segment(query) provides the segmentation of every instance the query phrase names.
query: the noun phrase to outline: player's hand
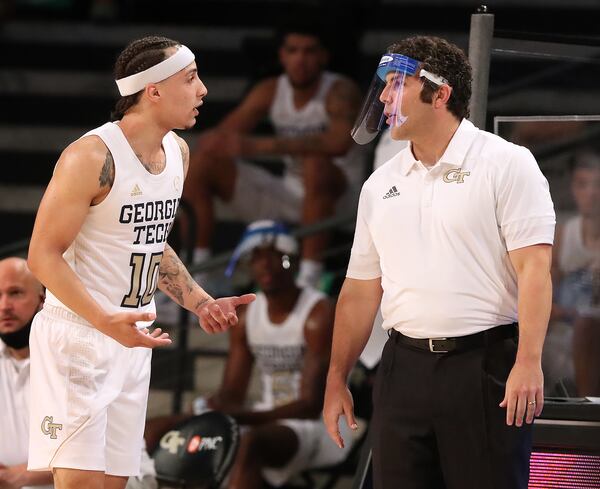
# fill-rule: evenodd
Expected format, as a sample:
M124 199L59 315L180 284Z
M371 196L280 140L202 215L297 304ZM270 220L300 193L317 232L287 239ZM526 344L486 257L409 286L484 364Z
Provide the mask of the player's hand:
M353 407L353 398L344 380L328 377L325 394L323 414L325 426L330 437L340 449L344 447L344 442L339 430L339 416L344 415L346 422L351 429L356 430L357 426L354 416Z
M147 328L138 329L136 322L140 321L142 322L155 320L156 315L153 313L129 312L121 312L109 316L101 325L96 327L101 332L111 337L124 346L131 348L138 347L154 348L171 344L171 340L168 333L163 333L160 328L155 328L151 334Z
M505 396L499 406L506 409L506 424L511 427L514 423L517 427L521 427L523 423L523 418L529 424L533 423L534 418L540 415L542 411L544 403L543 388L543 375L540 361L530 363L517 361L510 372L506 385Z
M239 306L248 304L255 300L255 294L244 294L246 295L221 298L214 300L210 300L201 305L197 312L201 326L206 332L211 334L226 331L229 327L234 326L238 323L238 319L236 309Z

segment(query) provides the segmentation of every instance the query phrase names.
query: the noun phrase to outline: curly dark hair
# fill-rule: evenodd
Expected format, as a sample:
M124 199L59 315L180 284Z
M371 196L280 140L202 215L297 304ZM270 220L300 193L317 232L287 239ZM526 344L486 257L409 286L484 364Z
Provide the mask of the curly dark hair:
M442 38L430 36L414 36L403 40L390 46L388 52L405 55L421 62L421 68L446 79L452 88L452 92L447 105L448 110L460 120L469 116L469 104L471 93L472 70L465 53L457 46ZM431 103L433 95L438 87L434 84L425 79L423 89L421 93L421 100L426 103Z
M182 45L179 42L165 37L155 36L148 36L143 38L132 41L119 55L114 66L114 73L115 79L123 78L143 71L157 64L166 59L166 55L165 50L170 47ZM130 108L134 106L139 100L141 92L122 97L117 101L114 109L111 113L111 121L120 120Z

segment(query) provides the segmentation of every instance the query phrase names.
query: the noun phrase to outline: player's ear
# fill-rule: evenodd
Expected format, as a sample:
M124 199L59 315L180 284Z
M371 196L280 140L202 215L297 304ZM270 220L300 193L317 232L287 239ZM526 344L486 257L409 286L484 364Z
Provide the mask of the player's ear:
M161 96L158 84L151 83L147 85L146 86L144 90L144 95L152 102L156 102L161 99L160 98Z

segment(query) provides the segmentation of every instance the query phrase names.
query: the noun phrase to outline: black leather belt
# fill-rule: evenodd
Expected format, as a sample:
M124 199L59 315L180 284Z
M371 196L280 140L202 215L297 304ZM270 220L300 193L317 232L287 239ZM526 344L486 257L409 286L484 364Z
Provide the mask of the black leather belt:
M446 353L471 349L484 346L505 339L517 337L518 333L518 322L494 327L488 330L465 336L449 338L435 338L417 339L406 336L393 329L389 330L389 335L392 340L407 346L434 353Z

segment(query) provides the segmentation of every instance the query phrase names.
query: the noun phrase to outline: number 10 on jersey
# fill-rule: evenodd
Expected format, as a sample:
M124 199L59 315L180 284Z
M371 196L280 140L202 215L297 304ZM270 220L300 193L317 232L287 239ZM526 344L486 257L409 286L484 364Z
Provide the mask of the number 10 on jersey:
M130 291L122 298L121 307L125 307L136 308L148 305L151 301L157 287L158 281L158 272L163 252L151 254L147 267L145 266L147 254L141 253L132 253L130 260L131 272L131 276ZM141 295L142 279L145 275L145 291Z

